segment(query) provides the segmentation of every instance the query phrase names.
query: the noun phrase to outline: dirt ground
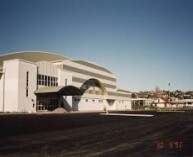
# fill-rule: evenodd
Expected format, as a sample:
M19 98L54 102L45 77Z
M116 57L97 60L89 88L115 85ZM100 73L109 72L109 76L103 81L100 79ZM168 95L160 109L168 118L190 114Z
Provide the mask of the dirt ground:
M98 113L62 114L22 114L0 115L0 156L13 157L76 157L80 156L84 157L86 156L90 157L99 156L110 157L114 156L121 157L127 156L132 157L146 157L150 156L154 157L177 156L193 156L193 111L170 113L151 112L145 111L147 112L123 112L126 113L130 113L153 114L153 117L137 117L115 116L105 116Z

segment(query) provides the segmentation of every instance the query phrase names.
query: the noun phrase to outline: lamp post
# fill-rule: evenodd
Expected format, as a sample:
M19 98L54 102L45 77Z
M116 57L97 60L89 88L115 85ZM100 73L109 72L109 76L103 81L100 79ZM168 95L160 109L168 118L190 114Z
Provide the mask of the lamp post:
M168 83L169 89L169 103L171 106L170 97L170 83Z

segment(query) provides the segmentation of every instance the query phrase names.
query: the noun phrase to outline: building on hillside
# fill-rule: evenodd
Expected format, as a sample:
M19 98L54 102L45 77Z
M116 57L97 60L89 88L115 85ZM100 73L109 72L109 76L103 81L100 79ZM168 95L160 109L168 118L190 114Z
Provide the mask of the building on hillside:
M47 52L40 52L38 51L32 52L23 51L0 56L0 112L34 112L44 110L52 111L58 107L62 107L68 111L86 111L97 110L101 111L106 110L122 110L131 109L131 92L120 89L117 88L117 80L115 75L107 69L97 64L82 60L73 60L61 55Z
M173 107L193 107L193 99L183 99L179 100L175 99L177 100L173 100L171 103Z
M157 98L153 98L152 101L152 105L155 107L162 108L167 107L171 107L173 106L169 103L169 99L168 98L160 97L162 98L159 97Z

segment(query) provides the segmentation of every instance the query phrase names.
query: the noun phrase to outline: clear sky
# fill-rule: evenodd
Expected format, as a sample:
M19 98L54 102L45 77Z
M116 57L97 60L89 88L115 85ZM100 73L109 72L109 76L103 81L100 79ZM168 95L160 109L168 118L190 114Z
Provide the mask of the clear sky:
M171 82L170 90L193 90L193 0L0 0L0 54L24 50L40 50L60 53L70 58L77 59L85 59L99 64L111 70L117 77L119 87L132 91L148 90L152 90L157 86L164 90L168 90L168 83Z

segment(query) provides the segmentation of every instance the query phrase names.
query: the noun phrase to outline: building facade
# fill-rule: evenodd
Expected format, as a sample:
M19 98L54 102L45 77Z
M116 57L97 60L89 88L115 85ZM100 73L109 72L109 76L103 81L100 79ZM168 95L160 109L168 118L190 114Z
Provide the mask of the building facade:
M0 112L34 112L42 110L52 111L58 107L62 107L68 111L88 111L121 110L127 110L131 109L131 92L122 89L118 89L116 76L106 68L88 61L78 60L73 60L61 55L57 55L53 53L45 52L21 52L13 53L0 56Z

